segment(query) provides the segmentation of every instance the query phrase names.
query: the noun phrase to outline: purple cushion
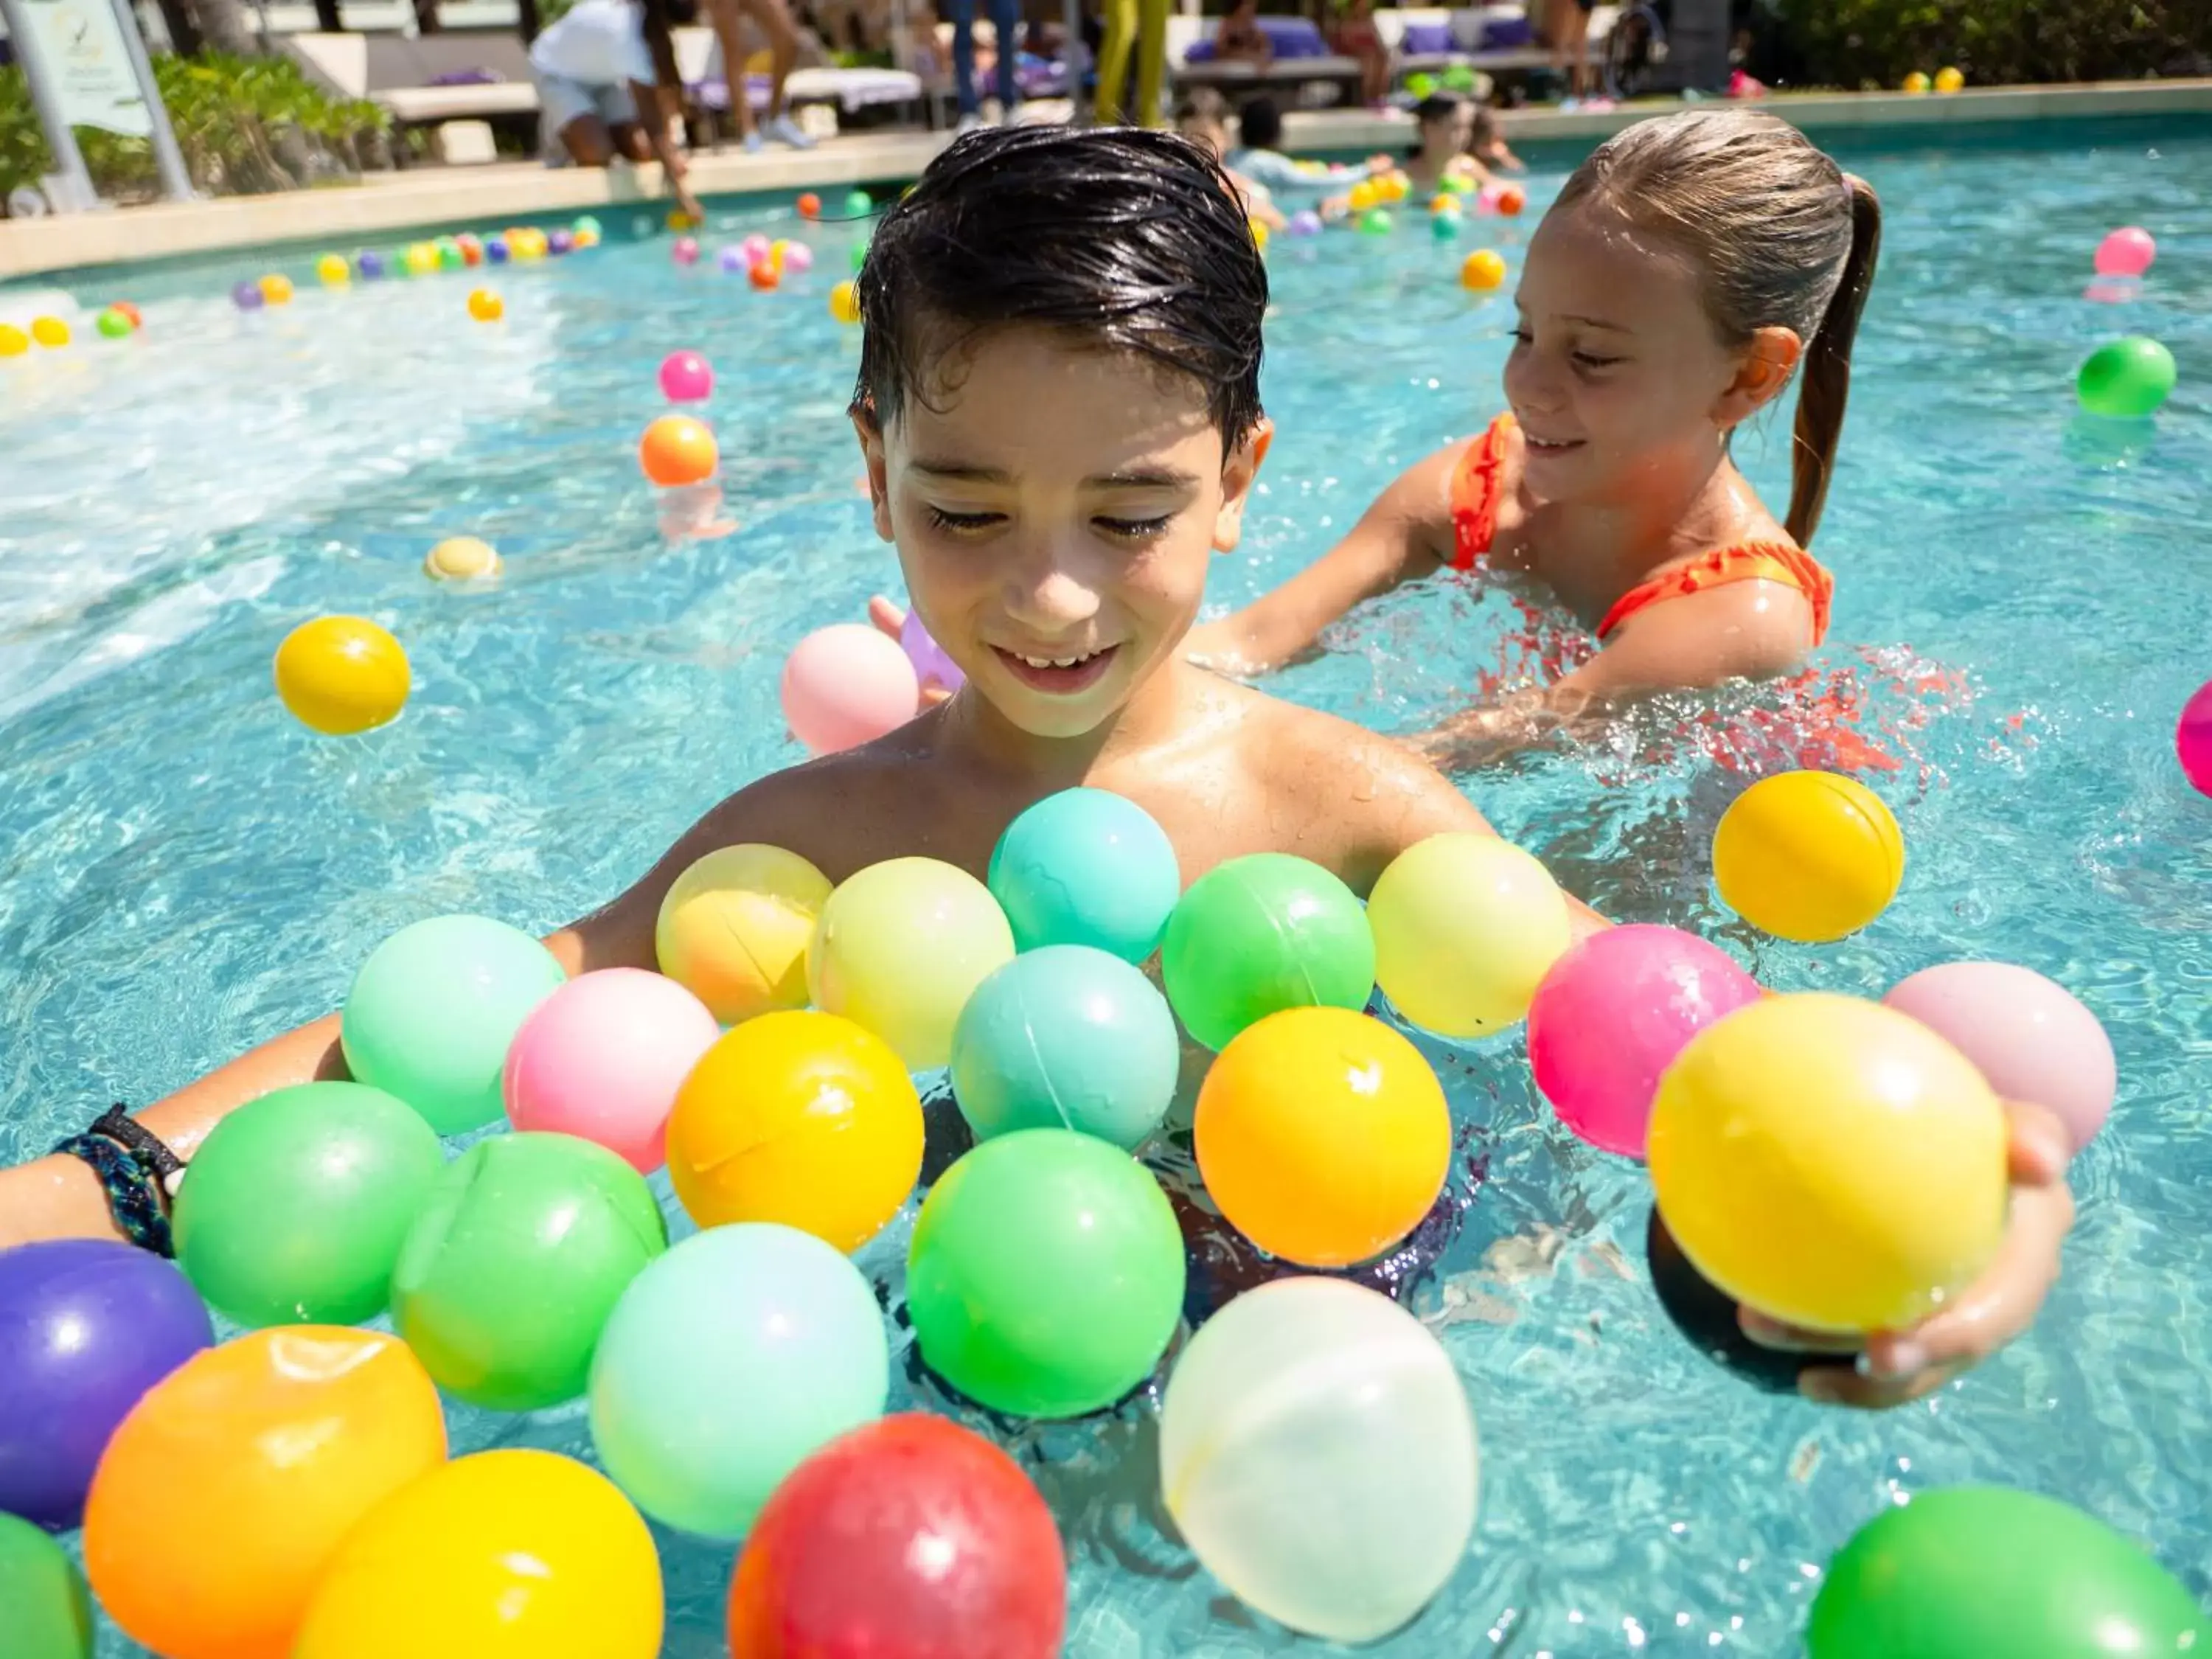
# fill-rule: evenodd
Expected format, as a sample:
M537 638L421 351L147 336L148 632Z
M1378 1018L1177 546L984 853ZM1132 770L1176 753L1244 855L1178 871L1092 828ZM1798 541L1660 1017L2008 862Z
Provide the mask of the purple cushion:
M1533 27L1526 15L1490 18L1484 21L1477 47L1477 51L1510 50L1529 46L1534 38Z
M1214 61L1216 55L1214 42L1211 38L1200 40L1193 43L1185 53L1185 62L1188 64L1200 64Z
M1455 49L1449 23L1411 24L1404 30L1401 44L1402 52L1411 55L1449 54Z
M505 77L497 71L484 67L449 71L432 77L425 84L433 87L458 86L503 83Z
M1257 20L1278 58L1291 59L1327 56L1329 49L1317 24L1310 19L1301 17L1263 15Z

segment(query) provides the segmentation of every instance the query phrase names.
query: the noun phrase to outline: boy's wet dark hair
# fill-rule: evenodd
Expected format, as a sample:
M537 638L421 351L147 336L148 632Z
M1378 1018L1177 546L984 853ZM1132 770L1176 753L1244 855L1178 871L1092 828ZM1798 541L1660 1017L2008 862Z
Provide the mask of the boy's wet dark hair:
M856 283L865 335L853 412L871 425L896 417L909 397L927 403L932 372L948 355L1002 326L1052 329L1079 345L1137 352L1199 383L1226 444L1242 442L1261 417L1258 384L1268 280L1245 214L1225 174L1205 149L1171 133L1124 128L1015 127L973 132L946 149L878 226Z
M1262 95L1249 99L1240 106L1238 122L1239 142L1243 148L1259 149L1279 149L1282 135L1282 118L1279 108L1272 98Z

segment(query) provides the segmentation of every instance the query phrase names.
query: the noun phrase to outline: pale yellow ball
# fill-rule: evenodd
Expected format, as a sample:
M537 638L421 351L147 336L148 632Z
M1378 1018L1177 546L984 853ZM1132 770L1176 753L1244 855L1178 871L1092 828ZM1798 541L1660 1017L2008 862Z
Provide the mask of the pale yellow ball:
M454 537L435 544L426 556L423 568L427 576L441 580L468 580L497 575L502 568L500 556L491 545L473 537Z
M802 1009L808 1004L807 951L820 914L833 885L817 867L801 856L770 844L746 843L718 849L696 860L678 877L664 898L656 923L656 953L661 972L690 989L724 1025L733 1025L769 1012Z

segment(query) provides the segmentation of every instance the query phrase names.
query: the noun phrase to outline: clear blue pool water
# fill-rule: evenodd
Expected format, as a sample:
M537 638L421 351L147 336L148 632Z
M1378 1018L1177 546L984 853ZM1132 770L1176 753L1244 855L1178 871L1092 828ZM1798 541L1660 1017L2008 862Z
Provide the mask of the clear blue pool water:
M2075 1168L2082 1212L2060 1285L2033 1335L1936 1401L1883 1417L1848 1416L1757 1394L1707 1364L1660 1317L1643 1275L1643 1178L1567 1139L1533 1094L1517 1037L1462 1050L1435 1045L1467 1141L1458 1232L1410 1285L1464 1373L1486 1455L1479 1538L1440 1601L1377 1655L1787 1654L1826 1554L1897 1494L1974 1479L2048 1490L2147 1540L2197 1594L2212 1601L2212 1066L2204 1006L2212 975L2212 805L2190 793L2170 755L2172 716L2211 667L2212 123L1978 134L1968 148L1838 146L1884 193L1890 226L1820 551L1842 582L1826 669L1859 697L1861 728L1899 763L1871 777L1903 823L1911 860L1899 902L1863 935L1827 950L1782 946L1743 930L1708 895L1706 838L1744 773L1797 747L1751 726L1741 699L1656 711L1586 751L1540 756L1468 782L1484 810L1612 915L1694 925L1729 944L1771 984L1878 993L1910 970L1956 956L2004 957L2057 976L2104 1016L2120 1054L2124 1090L2111 1127ZM858 343L825 313L851 232L818 227L817 271L775 297L671 263L660 239L504 276L505 326L470 323L460 277L319 293L299 252L145 280L146 335L0 369L0 1155L37 1150L113 1095L142 1102L336 1000L366 951L408 921L464 908L549 930L626 884L699 811L748 778L797 758L776 712L781 656L804 629L851 616L896 572L867 529L843 414ZM1246 549L1218 567L1215 598L1237 601L1322 550L1403 464L1493 411L1510 307L1471 302L1453 280L1460 254L1416 223L1393 238L1276 243L1267 398L1280 429ZM1311 1650L1231 1604L1163 1527L1148 1402L1097 1422L1006 1435L1054 1503L1075 1572L1069 1654L1087 1659ZM1393 728L1441 713L1471 674L1514 660L1512 607L1445 590L1404 595L1346 623L1326 659L1280 677L1284 694ZM268 658L289 626L328 610L374 614L405 639L418 686L404 720L362 742L311 738L270 695ZM659 404L653 365L678 345L709 353L736 536L668 546L630 447ZM2074 417L2072 371L2095 342L2129 331L2161 337L2181 362L2182 387L2154 426L2092 429ZM730 1552L663 1534L673 1656L717 1654ZM2142 299L2113 307L2081 298L2096 240L2125 222L2152 228L2162 253ZM494 540L509 574L486 592L435 587L417 572L428 544L454 532ZM520 1441L589 1455L580 1409L525 1420L456 1412L457 1448ZM276 263L302 286L285 312L241 319L224 293ZM1755 477L1782 492L1786 434L1744 446ZM863 1260L896 1291L902 1223ZM717 240L770 222L762 206L718 213ZM943 1402L906 1359L897 1402ZM1540 207L1574 158L1560 155L1534 177Z

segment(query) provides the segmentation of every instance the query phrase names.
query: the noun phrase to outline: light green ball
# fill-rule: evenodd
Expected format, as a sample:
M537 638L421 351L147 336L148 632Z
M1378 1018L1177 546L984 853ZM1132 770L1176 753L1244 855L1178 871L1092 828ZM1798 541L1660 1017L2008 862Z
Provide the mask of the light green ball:
M102 311L96 319L96 327L102 337L111 339L125 338L133 331L130 319L119 312L110 309Z
M2138 419L2152 416L2161 407L2177 384L2177 368L2172 354L2161 343L2146 337L2134 336L2100 347L2081 366L2077 379L2077 395L2082 409L2092 414L2112 418Z
M94 1626L90 1599L82 1575L55 1540L31 1522L0 1511L0 1652L11 1659L88 1659L93 1651Z
M1368 210L1359 219L1358 228L1362 234L1372 235L1389 233L1393 228L1393 219L1387 210L1378 208Z

